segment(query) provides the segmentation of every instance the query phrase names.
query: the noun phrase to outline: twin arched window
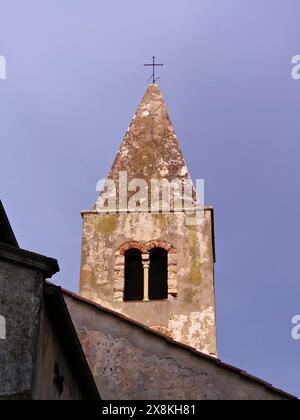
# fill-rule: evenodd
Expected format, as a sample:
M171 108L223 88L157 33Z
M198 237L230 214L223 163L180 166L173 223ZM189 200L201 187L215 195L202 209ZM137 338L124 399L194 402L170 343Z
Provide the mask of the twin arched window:
M142 252L137 249L129 249L125 254L125 280L124 301L137 301L145 299L145 288L147 289L147 280L148 282L148 290L146 290L149 300L162 300L168 298L168 252L162 248L153 248L149 254L149 260L143 263Z

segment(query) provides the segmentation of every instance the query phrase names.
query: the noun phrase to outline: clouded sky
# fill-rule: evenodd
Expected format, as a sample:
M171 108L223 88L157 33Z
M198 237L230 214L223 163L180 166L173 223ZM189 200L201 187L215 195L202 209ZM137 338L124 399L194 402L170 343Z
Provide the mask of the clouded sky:
M0 54L7 59L7 81L0 80L0 195L7 210L21 247L59 259L61 272L53 281L78 292L81 239L81 210L92 207L97 197L96 182L107 174L130 121L147 86L149 71L142 67L154 54L165 63L161 76L160 84L192 176L206 179L206 203L215 207L217 264L216 277L219 352L222 359L269 381L277 386L300 396L300 343L291 339L291 318L300 312L299 238L300 182L300 82L291 78L291 58L300 52L300 0L125 0L25 0L0 0Z

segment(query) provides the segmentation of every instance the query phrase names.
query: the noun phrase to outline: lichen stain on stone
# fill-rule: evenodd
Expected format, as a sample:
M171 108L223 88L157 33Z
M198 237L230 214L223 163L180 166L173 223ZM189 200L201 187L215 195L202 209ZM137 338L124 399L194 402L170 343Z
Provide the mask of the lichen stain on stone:
M161 231L165 234L170 226L171 221L169 215L163 214L162 213L155 215L154 218L158 224Z
M190 235L189 239L190 253L191 253L190 258L190 267L191 267L189 276L190 280L193 285L197 285L201 284L202 280L201 266L200 262L199 251L198 239L197 237L196 226L192 226L194 227L190 227Z
M97 232L100 234L112 234L117 230L118 226L118 218L114 215L103 215L102 217L98 219L97 224Z

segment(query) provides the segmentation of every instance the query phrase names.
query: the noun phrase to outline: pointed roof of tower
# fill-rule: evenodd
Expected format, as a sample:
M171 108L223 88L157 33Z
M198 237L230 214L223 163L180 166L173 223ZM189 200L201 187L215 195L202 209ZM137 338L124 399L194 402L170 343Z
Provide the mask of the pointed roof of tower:
M179 145L175 131L169 116L165 101L157 84L152 84L147 89L126 133L108 176L108 180L114 181L116 188L116 197L118 197L120 173L126 171L128 184L133 180L144 180L150 188L152 180L160 180L165 179L169 181L179 180L183 183L186 179L193 185L191 177L188 170L181 150ZM102 208L101 200L103 196L101 192L95 207L97 209ZM195 189L193 186L193 200L195 200ZM128 193L129 198L134 193ZM151 196L149 191L149 201Z
M148 181L153 178L158 179L165 178L170 181L179 178L185 178L189 177L188 170L175 133L172 123L170 119L164 99L157 84L152 84L148 88L140 104L122 143L109 175L109 179L117 180L120 171L127 171L129 181L134 178L139 178Z

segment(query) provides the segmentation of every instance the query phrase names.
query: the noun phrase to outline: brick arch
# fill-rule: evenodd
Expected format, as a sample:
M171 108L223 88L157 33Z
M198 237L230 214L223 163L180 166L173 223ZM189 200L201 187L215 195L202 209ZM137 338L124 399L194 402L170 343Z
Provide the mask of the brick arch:
M144 246L142 243L135 241L131 241L127 242L120 247L117 252L120 255L124 256L127 250L128 251L130 249L137 249L141 251L143 254L144 250Z
M175 248L173 248L171 244L165 241L159 240L153 240L151 241L150 241L144 245L144 251L148 253L153 249L156 248L161 248L165 250L170 254L175 254L176 252Z
M168 293L169 299L176 298L178 293L177 290L177 251L170 243L160 240L152 240L146 243L142 243L137 241L128 241L116 250L115 255L115 265L114 269L115 273L114 280L114 299L117 301L123 301L125 284L125 252L131 249L137 249L142 252L143 264L149 265L150 251L155 248L161 248L167 251L168 255Z

